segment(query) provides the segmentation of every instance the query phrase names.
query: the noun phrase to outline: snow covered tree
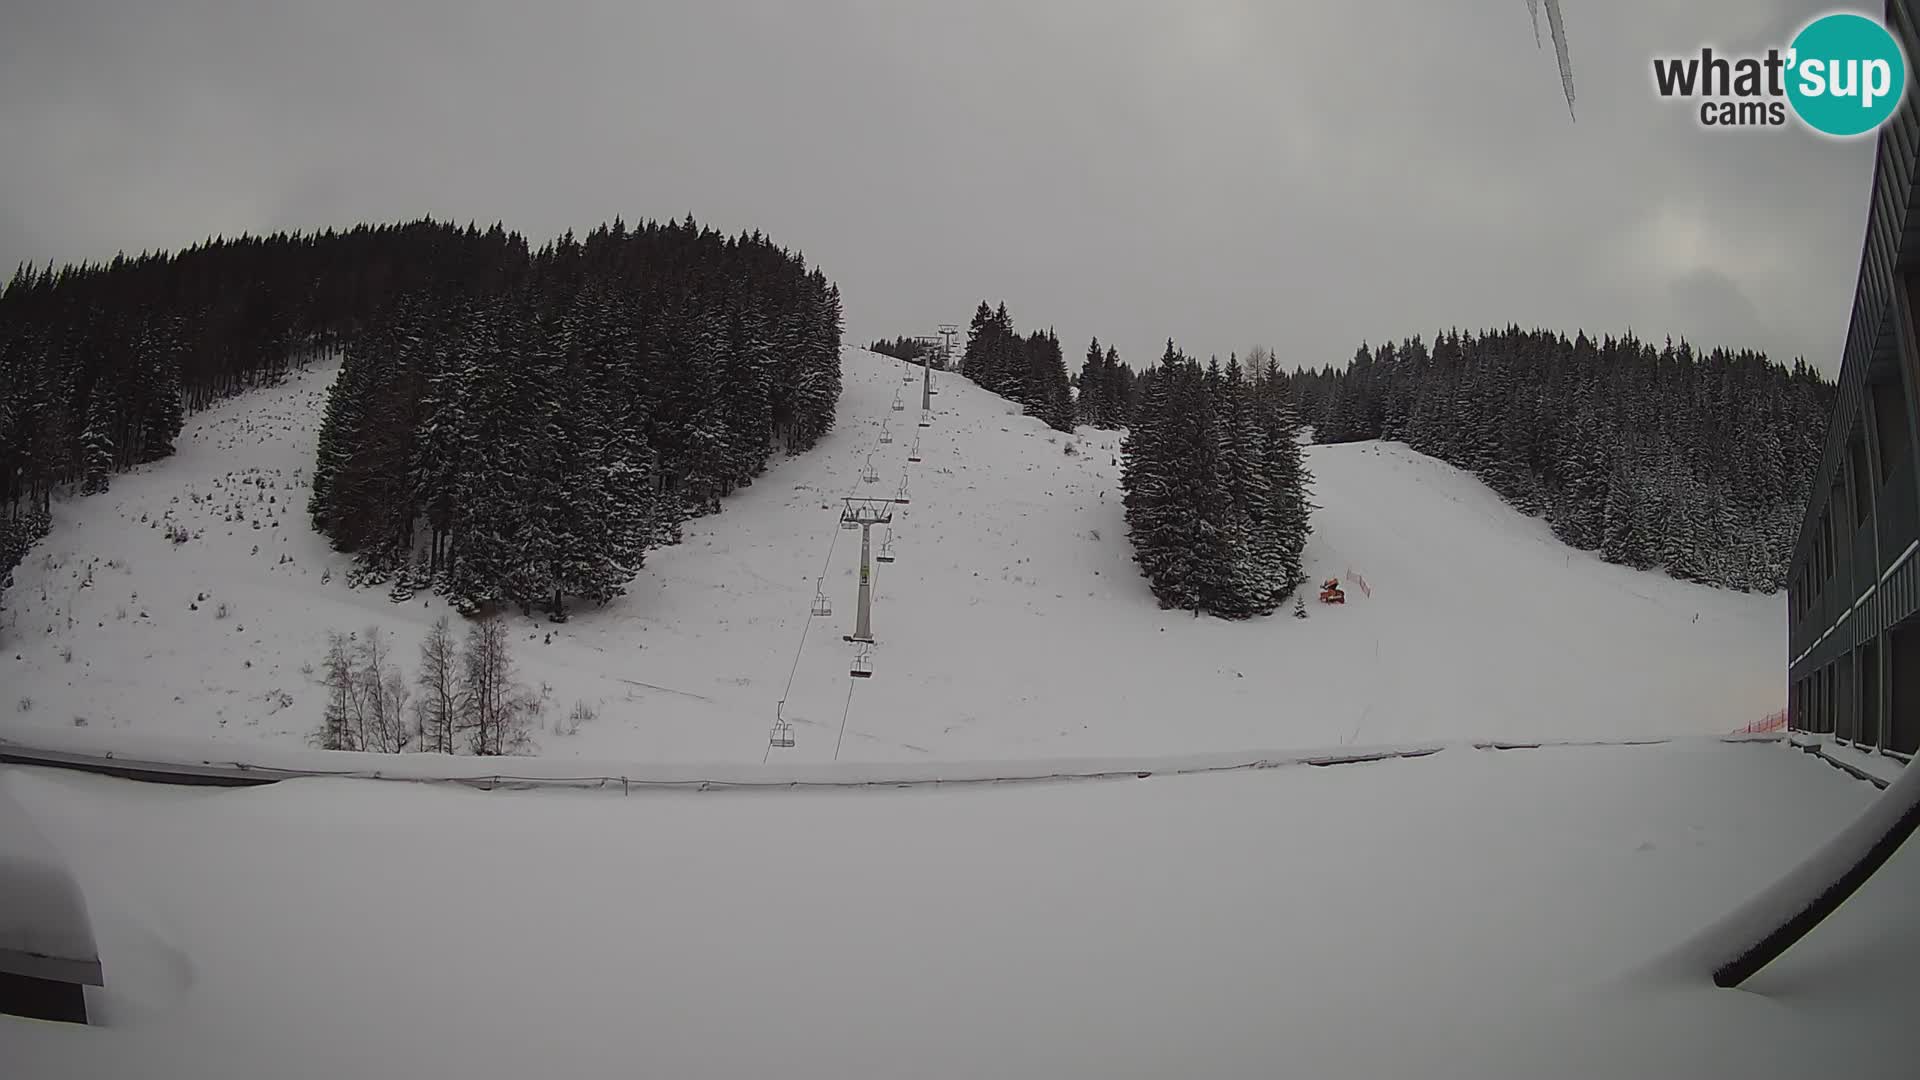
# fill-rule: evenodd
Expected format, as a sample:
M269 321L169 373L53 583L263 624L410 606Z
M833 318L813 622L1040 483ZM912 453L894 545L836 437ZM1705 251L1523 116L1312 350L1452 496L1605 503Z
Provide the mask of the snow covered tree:
M1076 418L1079 423L1096 427L1105 426L1108 418L1107 380L1105 366L1106 354L1101 350L1097 337L1092 340L1077 379L1075 403Z
M1302 580L1301 557L1308 533L1307 475L1300 456L1299 429L1288 410L1284 383L1270 358L1258 391L1234 359L1204 368L1169 345L1160 365L1144 374L1141 401L1122 446L1124 502L1137 560L1162 606L1235 618L1272 613Z
M1605 509L1600 553L1606 561L1644 570L1654 565L1653 540L1645 502L1638 484L1624 459L1616 465L1610 478Z
M112 432L115 410L108 398L104 387L97 387L95 399L89 406L80 438L84 476L81 488L81 494L96 494L107 491L115 462L115 449Z
M1270 560L1268 571L1278 592L1276 602L1304 581L1303 556L1311 531L1310 475L1305 463L1300 429L1276 367L1270 359L1264 382L1275 390L1256 401L1249 416L1255 431L1259 473L1265 481L1269 508L1262 522L1263 559Z
M1428 351L1411 338L1394 350L1361 348L1346 371L1297 372L1285 381L1320 421L1315 438L1323 442L1359 437L1403 438L1414 448L1472 472L1520 511L1545 515L1562 540L1628 564L1666 567L1677 576L1732 588L1779 589L1821 449L1833 388L1803 363L1787 368L1754 353L1700 352L1684 341L1655 348L1632 337L1566 336L1512 326L1475 335L1443 330ZM1375 398L1381 403L1379 432L1353 425L1372 422ZM1631 446L1624 469L1616 453Z

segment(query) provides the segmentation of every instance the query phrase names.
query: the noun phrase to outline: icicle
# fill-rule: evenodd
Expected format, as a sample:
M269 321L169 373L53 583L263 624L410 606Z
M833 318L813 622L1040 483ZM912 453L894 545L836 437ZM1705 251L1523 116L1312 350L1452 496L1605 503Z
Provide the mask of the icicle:
M1574 93L1569 53L1565 34L1564 21L1558 0L1545 0L1551 38L1555 46L1556 58L1561 77L1565 97L1569 106L1570 117L1574 116ZM1542 45L1539 30L1539 12L1540 0L1526 0L1536 38L1536 47Z
M1574 93L1569 53L1565 33L1564 24L1558 0L1546 0L1550 31L1555 46L1557 63L1560 71L1564 92L1569 108L1570 118L1574 118Z

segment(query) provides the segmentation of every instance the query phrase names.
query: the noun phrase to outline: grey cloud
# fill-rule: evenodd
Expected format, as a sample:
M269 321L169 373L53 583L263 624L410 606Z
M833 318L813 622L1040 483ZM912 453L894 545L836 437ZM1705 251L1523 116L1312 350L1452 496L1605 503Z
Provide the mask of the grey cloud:
M1340 362L1365 340L1508 322L1692 337L1835 365L1857 265L1872 145L1829 142L1795 131L1712 136L1651 90L1650 57L1714 45L1753 49L1785 37L1823 4L1745 0L1566 0L1580 119L1568 121L1550 49L1536 49L1523 4L1404 1L1283 5L1245 0L885 0L467 3L73 0L0 17L0 257L77 259L190 242L210 234L434 215L506 223L538 239L612 218L696 216L724 229L760 228L817 261L842 284L854 338L928 331L938 321L965 321L979 298L1005 299L1023 326L1052 324L1076 349L1094 333L1144 364L1170 335L1202 355L1269 343L1291 364Z

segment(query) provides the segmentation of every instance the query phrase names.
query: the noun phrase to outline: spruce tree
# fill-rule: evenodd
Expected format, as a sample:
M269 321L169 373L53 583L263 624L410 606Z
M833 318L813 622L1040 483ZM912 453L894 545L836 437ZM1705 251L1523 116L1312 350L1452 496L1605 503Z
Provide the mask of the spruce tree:
M1079 423L1095 427L1106 426L1108 415L1108 399L1107 376L1104 365L1105 356L1096 337L1091 342L1078 377L1075 414Z

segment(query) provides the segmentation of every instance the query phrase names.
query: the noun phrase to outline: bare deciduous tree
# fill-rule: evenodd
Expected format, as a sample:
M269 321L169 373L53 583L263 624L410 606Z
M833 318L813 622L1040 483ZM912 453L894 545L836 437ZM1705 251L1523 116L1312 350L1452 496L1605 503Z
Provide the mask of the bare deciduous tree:
M465 706L458 646L448 617L442 615L429 630L420 650L420 669L417 680L422 695L415 704L421 749L446 754L455 754L455 738Z
M389 663L390 651L385 635L376 627L369 627L363 636L330 632L322 682L328 693L322 726L313 739L322 749L394 753L405 751L411 742L406 706L409 692L400 670Z
M532 729L540 704L529 690L515 682L505 622L495 617L472 625L467 635L461 663L461 690L466 707L464 716L469 748L473 754L486 756L519 753L529 748Z
M1269 359L1273 355L1270 349L1263 345L1255 345L1248 351L1244 364L1247 380L1251 385L1258 386L1264 375L1264 370Z
M357 719L362 712L359 699L360 681L356 678L353 643L350 635L330 631L324 667L323 685L327 688L327 700L321 728L314 739L323 750L362 750Z
M398 668L390 664L391 649L379 627L369 627L361 641L358 653L358 677L361 684L360 696L364 706L362 748L384 753L398 753L406 750L411 740L406 710L408 691L405 680Z

